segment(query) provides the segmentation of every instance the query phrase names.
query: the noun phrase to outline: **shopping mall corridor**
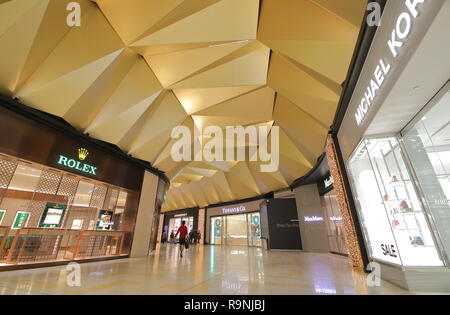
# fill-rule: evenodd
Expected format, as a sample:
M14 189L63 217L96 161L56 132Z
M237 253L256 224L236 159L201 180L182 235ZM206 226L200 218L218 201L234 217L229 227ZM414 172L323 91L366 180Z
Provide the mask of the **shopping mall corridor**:
M181 260L178 255L178 245L164 244L147 258L131 259L123 259L91 263L81 265L81 285L72 287L67 286L68 271L65 266L5 272L0 272L0 294L153 294L175 294L188 295L223 294L227 295L242 294L405 294L411 293L383 281L380 287L368 288L365 283L366 275L355 271L349 266L346 258L329 254L319 254L292 252L269 252L256 248L209 246L192 246Z

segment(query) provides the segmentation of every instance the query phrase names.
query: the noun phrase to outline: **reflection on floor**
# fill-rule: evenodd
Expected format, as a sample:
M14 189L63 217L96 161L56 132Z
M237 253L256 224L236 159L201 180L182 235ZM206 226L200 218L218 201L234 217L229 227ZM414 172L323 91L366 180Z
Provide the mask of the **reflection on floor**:
M147 258L125 259L85 264L81 265L81 285L69 287L67 279L74 280L73 275L63 266L39 269L5 272L0 272L0 294L180 294L184 295L197 294L345 294L412 294L384 281L380 287L367 287L365 274L353 270L349 265L346 258L328 254L319 254L292 252L267 252L257 248L209 246L192 246L181 260L178 255L178 245L164 244Z

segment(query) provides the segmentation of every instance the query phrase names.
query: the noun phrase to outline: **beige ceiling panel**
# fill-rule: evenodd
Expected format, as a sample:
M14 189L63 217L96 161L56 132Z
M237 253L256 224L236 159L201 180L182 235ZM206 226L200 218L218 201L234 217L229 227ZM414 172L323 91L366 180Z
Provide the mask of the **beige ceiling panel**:
M243 199L252 196L260 195L261 193L257 184L248 167L246 162L239 162L227 173L225 175L231 188L232 186L233 195L239 199Z
M134 125L137 120L141 117L152 104L157 97L159 96L160 92L154 94L136 104L130 106L122 112L116 114L112 117L106 121L99 125L94 128L90 129L91 135L97 138L100 138L112 143L116 143L120 142L127 133Z
M195 201L193 206L198 206L203 207L208 205L209 204L207 199L205 195L198 182L194 182L187 185L188 190L193 197L194 201Z
M213 183L220 198L223 201L227 200L237 200L237 198L235 199L235 196L232 192L231 187L226 177L224 172L219 172L210 178L211 182Z
M172 148L176 142L180 140L176 138L170 138L164 148L158 155L153 164L158 168L166 170L170 170L178 164L171 156L171 152ZM179 125L183 127L187 127L190 131L192 138L194 135L194 124L192 118L188 117ZM191 146L191 158L193 151L193 143Z
M125 0L96 0L97 4L114 27L117 32L126 44L130 44L140 36L150 29L154 25L176 7L184 1L182 0Z
M61 22L66 20L68 12L66 9L67 5L72 0L50 0L50 1L44 16L37 35L35 39L19 80L16 87L15 92L18 92L26 81L45 60L67 33L70 29L67 23ZM89 0L79 0L78 2L81 7L81 13L82 15L89 11L89 9L96 5Z
M217 204L215 203L220 203L221 201L220 197L217 191L216 191L214 183L208 178L205 178L198 182L198 187L202 190L208 202L208 205Z
M257 184L260 192L266 192L278 190L286 187L289 185L279 171L269 173L261 172L260 167L263 164L259 162L247 162L248 168L250 169L251 173Z
M201 111L197 112L195 116L214 117L236 117L236 120L239 120L238 117L243 117L246 122L240 125L246 125L252 122L271 121L275 95L275 91L268 87L262 88L224 102ZM208 125L208 117L203 120L205 122L205 126Z
M101 75L119 56L123 50L121 49L108 55L78 69L46 84L25 94L21 94L21 101L34 107L40 109L57 116L64 116L78 100Z
M279 170L287 180L291 183L295 180L303 176L308 173L311 169L300 163L299 162L284 155L280 155L280 166Z
M137 136L130 150L131 154L135 152L150 141L158 137L161 133L169 131L169 135L170 135L172 128L182 123L187 118L187 114L175 96L172 92L167 92L159 103L152 106L151 113L141 131Z
M281 95L278 95L276 102L274 113L274 119L277 125L279 125L307 160L313 165L315 164L317 158L322 154L328 130L313 119L291 102Z
M179 81L200 70L210 64L220 59L245 45L246 43L235 43L235 44L207 47L181 51L172 53L146 56L146 60L164 87L167 87ZM189 59L189 63L185 61Z
M300 108L309 114L325 126L331 125L339 99L339 95L327 88L309 75L294 65L278 54L273 54L270 65L268 82L269 86L287 98Z
M144 38L155 32L160 30L191 15L210 6L222 0L184 0L181 4L171 11L162 19L154 25L145 33L139 37L139 39Z
M182 197L186 204L186 208L193 207L196 205L196 202L192 193L190 189L189 188L189 184L185 185L183 185L178 188L177 189L179 193L180 196Z
M208 47L214 45L228 43L226 42L206 42L202 43L195 43L173 44L167 45L145 46L131 46L129 47L142 56L149 56L163 54L168 54L182 51Z
M142 102L150 104L154 101L161 91L162 87L157 79L145 61L136 54L134 63L130 70L103 107L87 130L89 132L93 131L104 123L109 121L117 115L124 112L137 105L142 103Z
M0 36L7 30L20 20L34 7L39 4L39 6L47 6L49 1L35 0L16 0L12 1L5 2L7 1L0 2Z
M0 32L2 24L9 27L0 34L0 91L8 95L12 96L22 72L41 22L47 8L48 0L37 2L32 0L33 6L26 6L20 1L18 6L13 3L3 4L0 8L0 18L4 10L9 14L11 7L17 7L22 14L18 15L12 14L18 19L11 21L7 16L5 22L0 19Z
M212 106L223 102L230 99L234 98L258 88L259 86L239 86L235 87L230 87L190 89L174 89L173 91L188 114L194 114L200 111Z
M275 51L289 57L311 69L321 74L339 84L341 84L345 79L354 49L355 43L354 41L339 41L285 40L265 40L264 43Z
M75 127L85 132L105 104L125 77L129 72L138 57L135 53L128 49L125 49L121 55L113 61L110 65L95 81L88 89L66 113L63 117L65 119Z
M205 168L189 167L189 171L190 170L196 173L206 177L211 177L217 173L217 170L214 170Z
M290 158L290 159L294 160L308 168L312 169L315 164L315 161L311 161L306 158L293 142L282 128L280 128L279 133L280 151L280 155L283 155ZM271 145L269 141L269 143L269 148Z
M173 85L172 88L203 88L212 87L265 85L267 81L267 68L269 60L270 49L266 48L262 48L206 71Z
M221 1L164 28L136 42L134 45L138 46L153 45L161 45L181 43L192 43L218 41L229 41L245 39L255 39L257 26L258 16L259 0L228 0Z
M308 0L263 0L262 4L259 23L258 34L258 39L265 40L356 40L358 35L358 29L329 11Z
M123 48L125 46L111 26L97 7L92 7L82 16L81 23L82 27L72 27L63 39L25 84L18 94L21 95L26 94L35 89L64 75L72 72L86 65L90 64Z
M316 3L326 9L349 22L356 28L358 29L360 28L367 4L367 0L345 0L341 1L333 0L310 0L315 3Z

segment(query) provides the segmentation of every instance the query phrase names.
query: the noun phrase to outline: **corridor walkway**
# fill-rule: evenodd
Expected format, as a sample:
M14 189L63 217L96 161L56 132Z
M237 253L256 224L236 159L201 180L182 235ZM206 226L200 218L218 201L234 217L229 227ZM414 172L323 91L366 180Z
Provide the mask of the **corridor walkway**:
M0 294L177 294L188 295L223 294L227 295L240 294L407 294L411 293L383 281L380 287L368 288L365 283L366 275L355 271L348 265L346 258L333 255L292 252L266 252L256 248L208 246L191 246L183 259L178 258L177 245L164 244L147 258L118 260L85 264L81 264L81 286L68 287L66 266L53 267L40 269L5 272L0 272Z

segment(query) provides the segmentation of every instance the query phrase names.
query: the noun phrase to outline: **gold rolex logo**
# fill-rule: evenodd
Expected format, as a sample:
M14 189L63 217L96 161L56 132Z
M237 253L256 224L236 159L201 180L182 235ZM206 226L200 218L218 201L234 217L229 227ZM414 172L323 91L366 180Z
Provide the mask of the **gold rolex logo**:
M83 148L79 148L81 149L78 149L78 154L79 160L83 161L83 160L87 159L86 158L89 154L88 150Z

